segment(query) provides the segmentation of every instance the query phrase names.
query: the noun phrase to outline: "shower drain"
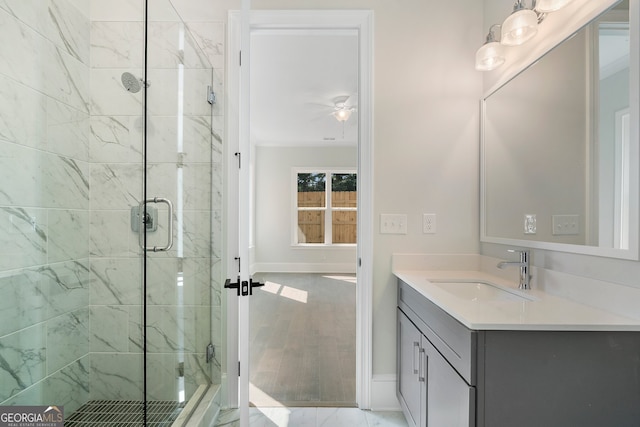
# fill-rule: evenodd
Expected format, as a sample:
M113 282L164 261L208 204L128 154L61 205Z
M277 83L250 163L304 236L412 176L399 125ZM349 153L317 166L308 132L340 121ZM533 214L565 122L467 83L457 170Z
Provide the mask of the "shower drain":
M94 400L86 403L73 413L70 417L65 420L65 427L74 427L105 426L115 427L138 426L142 425L143 419L143 401ZM149 401L147 404L147 425L151 427L169 427L177 417L184 406L184 402L180 403L175 401Z

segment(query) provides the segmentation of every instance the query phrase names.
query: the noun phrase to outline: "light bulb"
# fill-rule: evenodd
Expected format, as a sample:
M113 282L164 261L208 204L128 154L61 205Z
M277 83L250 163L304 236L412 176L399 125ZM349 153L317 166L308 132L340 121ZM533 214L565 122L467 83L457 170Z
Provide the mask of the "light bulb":
M347 107L343 107L333 113L334 117L339 121L347 121L349 118L352 112L351 110L346 108Z
M511 14L502 24L501 41L503 45L511 46L520 45L529 40L536 35L538 27L538 18L535 11L528 9L521 9Z
M489 42L480 47L476 53L476 62L475 69L481 71L490 71L500 66L505 62L504 47L498 42Z

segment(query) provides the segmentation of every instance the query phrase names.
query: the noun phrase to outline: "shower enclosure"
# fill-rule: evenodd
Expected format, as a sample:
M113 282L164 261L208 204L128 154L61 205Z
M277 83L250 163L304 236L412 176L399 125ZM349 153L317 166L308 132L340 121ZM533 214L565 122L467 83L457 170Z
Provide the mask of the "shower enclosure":
M169 425L208 388L220 383L221 328L220 321L222 174L222 78L224 22L203 22L183 2L132 0L0 0L0 269L0 406L31 405L64 406L66 425Z

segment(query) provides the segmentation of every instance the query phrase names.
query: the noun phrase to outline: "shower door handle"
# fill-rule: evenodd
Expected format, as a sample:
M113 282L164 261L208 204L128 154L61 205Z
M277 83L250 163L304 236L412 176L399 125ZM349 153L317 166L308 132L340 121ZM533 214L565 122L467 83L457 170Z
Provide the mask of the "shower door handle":
M168 251L173 245L173 206L172 202L168 199L159 197L154 197L154 198L146 200L140 203L140 212L143 213L141 216L143 222L146 215L144 215L146 204L151 203L163 203L167 205L168 209L167 222L168 220L168 238L166 246L158 247L159 246L148 247L144 246L142 237L143 233L141 231L139 234L139 241L140 247L147 251L160 252L164 251ZM144 230L146 227L140 227L140 230Z

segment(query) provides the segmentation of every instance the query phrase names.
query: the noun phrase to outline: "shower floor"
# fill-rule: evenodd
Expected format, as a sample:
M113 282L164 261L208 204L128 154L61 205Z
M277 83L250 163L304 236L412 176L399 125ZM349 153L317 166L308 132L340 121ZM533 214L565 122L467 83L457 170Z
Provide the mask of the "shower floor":
M120 426L124 427L129 426L138 426L142 425L143 417L143 401L94 400L86 403L73 413L70 417L65 420L65 427L84 427L97 426L112 427ZM147 404L147 425L151 427L160 427L171 426L174 420L177 418L185 404L185 402L180 403L175 401L149 401Z

